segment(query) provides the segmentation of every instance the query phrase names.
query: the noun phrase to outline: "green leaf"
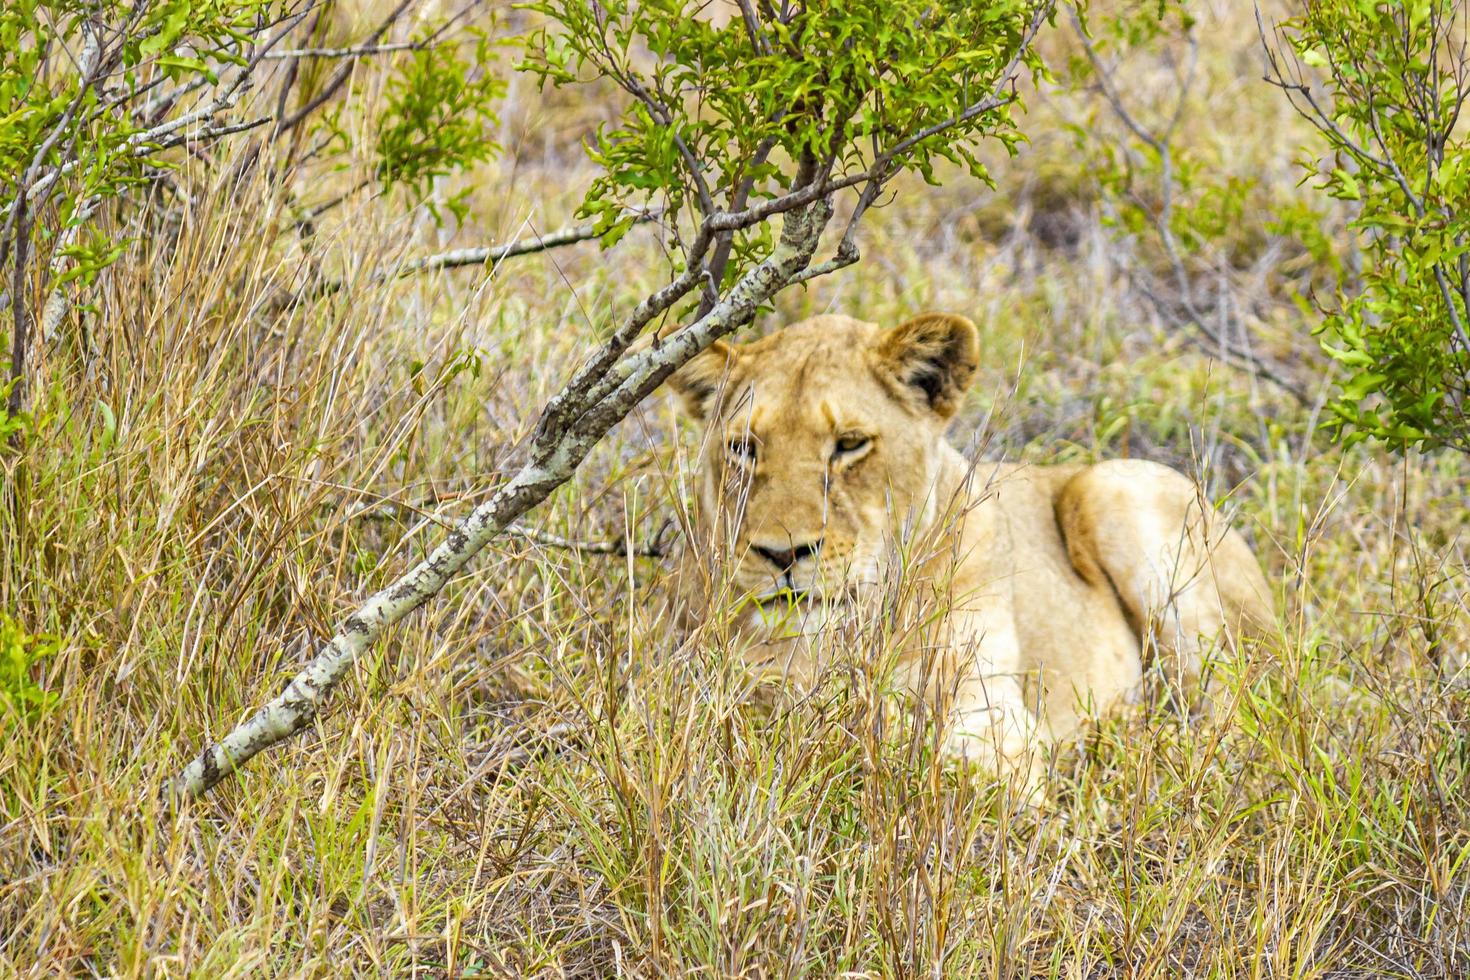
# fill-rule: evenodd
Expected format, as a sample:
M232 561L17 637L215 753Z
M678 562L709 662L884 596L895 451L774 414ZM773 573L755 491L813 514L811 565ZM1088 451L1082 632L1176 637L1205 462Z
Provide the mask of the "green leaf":
M218 76L202 59L195 57L188 57L174 54L159 56L156 60L160 66L198 73L202 75L212 84L218 84L219 80Z

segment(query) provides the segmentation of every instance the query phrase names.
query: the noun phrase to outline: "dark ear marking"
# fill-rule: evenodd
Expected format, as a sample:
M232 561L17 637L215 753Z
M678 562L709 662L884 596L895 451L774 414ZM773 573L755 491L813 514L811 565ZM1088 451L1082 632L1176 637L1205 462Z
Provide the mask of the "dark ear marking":
M690 415L699 420L707 418L738 356L736 348L717 339L667 379L667 383L680 397Z
M975 326L967 317L944 313L924 313L910 319L883 335L878 344L878 374L900 397L917 400L942 417L949 418L958 409L979 364L979 337Z

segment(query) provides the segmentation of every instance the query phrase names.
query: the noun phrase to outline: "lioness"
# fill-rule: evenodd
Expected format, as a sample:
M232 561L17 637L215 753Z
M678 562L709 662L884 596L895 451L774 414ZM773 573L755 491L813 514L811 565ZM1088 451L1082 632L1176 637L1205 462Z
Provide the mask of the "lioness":
M697 480L696 539L685 561L714 563L744 599L738 621L757 640L754 657L772 660L772 645L798 660L786 610L800 609L798 633L820 631L833 613L876 602L902 551L912 594L943 591L942 615L899 659L900 680L916 697L943 698L951 713L945 749L1033 787L1039 750L1075 732L1084 719L1127 698L1140 684L1145 650L1155 651L1185 684L1197 680L1203 651L1223 628L1232 639L1273 621L1267 583L1247 543L1203 501L1193 481L1163 465L1135 460L1044 467L968 463L945 439L946 424L956 411L979 363L977 327L963 316L929 312L890 329L842 316L815 316L746 345L717 343L675 374L670 384L707 427Z

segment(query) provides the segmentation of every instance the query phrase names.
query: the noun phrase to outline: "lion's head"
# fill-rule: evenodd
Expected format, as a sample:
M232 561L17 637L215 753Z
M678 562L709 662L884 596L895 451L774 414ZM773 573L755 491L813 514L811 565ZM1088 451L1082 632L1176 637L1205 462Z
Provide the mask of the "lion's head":
M837 600L878 579L886 556L906 529L924 525L947 502L936 498L936 476L953 453L944 441L945 424L957 409L978 365L978 334L968 318L929 312L890 329L842 316L815 316L747 345L716 343L670 379L688 407L706 426L697 478L698 530L736 593L761 601L797 598Z

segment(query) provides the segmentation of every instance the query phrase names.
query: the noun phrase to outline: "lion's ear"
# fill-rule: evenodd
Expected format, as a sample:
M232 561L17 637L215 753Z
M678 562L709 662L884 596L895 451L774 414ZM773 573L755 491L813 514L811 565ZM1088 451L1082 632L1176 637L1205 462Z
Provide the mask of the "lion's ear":
M717 340L668 377L667 384L681 397L686 409L694 418L702 420L707 417L712 408L716 396L724 384L738 355L733 346Z
M941 313L924 313L910 319L883 335L878 346L879 370L885 379L896 385L900 394L920 398L941 417L948 418L957 411L979 365L979 339L977 327L964 316Z

